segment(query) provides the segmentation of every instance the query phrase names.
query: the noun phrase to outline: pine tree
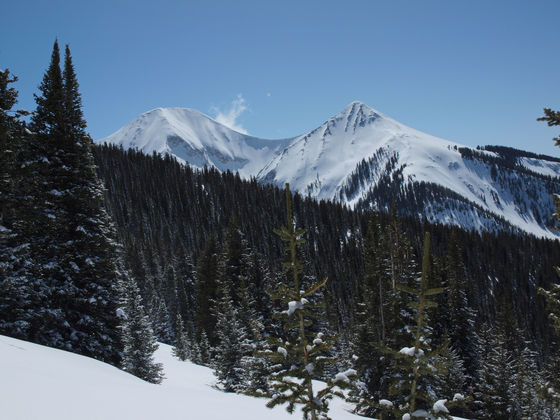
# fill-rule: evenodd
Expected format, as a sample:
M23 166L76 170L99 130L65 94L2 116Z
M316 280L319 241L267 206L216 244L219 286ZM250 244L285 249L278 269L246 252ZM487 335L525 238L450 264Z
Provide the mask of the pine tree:
M62 137L65 132L65 121L63 79L60 67L60 52L57 39L55 40L51 57L51 61L40 86L41 95L34 95L37 107L32 116L32 122L31 127L34 132L42 136L48 135L57 138Z
M214 350L215 354L213 362L215 369L215 374L219 382L222 386L225 392L237 392L243 390L244 374L242 364L242 360L247 350L247 333L240 321L239 316L239 311L230 296L227 283L220 284L220 299L216 302L215 311L217 320L216 327L216 334L218 339L218 343Z
M25 166L20 163L22 152L29 145L29 137L24 131L24 124L19 118L27 112L11 110L17 102L18 92L10 85L17 81L17 77L10 74L10 70L0 71L0 198L0 254L0 333L23 339L28 339L30 331L40 318L37 308L41 307L41 300L45 297L41 283L33 273L32 267L33 259L30 248L30 233L29 226L34 214L31 209L27 185L29 178Z
M475 321L475 314L469 305L467 297L467 290L466 271L461 258L461 251L458 244L455 231L453 231L451 237L446 260L446 272L449 289L448 293L449 307L448 320L449 318L449 330L448 332L451 345L458 352L458 356L463 360L469 382L475 380L478 368L477 364L478 350L476 346L478 341L474 327Z
M388 325L393 316L393 292L391 280L384 272L383 240L380 227L376 213L371 213L368 224L368 228L364 243L365 279L359 285L358 295L361 299L356 303L355 314L355 322L352 339L352 367L358 372L358 377L350 392L351 398L356 405L356 410L359 414L370 416L376 411L370 405L370 401L379 399L387 378L386 372L387 364L380 347L392 334L388 329Z
M526 346L516 359L514 363L514 374L512 380L511 387L512 403L511 418L518 419L524 419L543 418L542 413L544 406L543 402L538 394L542 385L542 381L537 366L537 354Z
M163 380L162 365L154 361L154 353L158 347L148 316L146 315L138 287L132 277L126 277L121 281L120 288L120 294L121 298L120 302L119 313L121 317L121 327L122 339L124 346L121 365L122 369L144 380L154 383L159 383Z
M547 121L548 126L556 126L560 125L560 111L555 111L549 108L545 108L544 111L544 116L537 119L539 121ZM556 137L552 139L555 141L556 146L560 146L560 136Z
M211 237L207 242L201 254L198 258L195 275L196 280L195 285L195 297L197 308L195 319L196 335L198 343L202 345L202 333L204 332L206 338L211 346L215 345L216 341L215 332L216 319L215 315L211 310L212 302L216 301L217 297L218 262L215 238ZM207 353L210 349L204 349Z
M378 406L382 412L390 412L398 418L406 415L410 416L430 418L431 413L448 418L446 406L440 411L441 404L437 404L436 397L434 392L441 377L447 373L448 365L448 359L446 343L435 350L430 347L430 339L431 329L429 324L428 309L436 306L435 302L428 298L440 294L444 291L437 288L429 288L430 258L430 235L426 232L424 242L424 254L422 264L422 273L419 284L414 288L403 284L396 286L402 291L414 297L409 303L409 307L414 311L414 322L410 327L414 335L414 342L412 347L404 347L399 350L387 348L385 353L395 359L398 374L393 378L389 393L391 398L390 403L379 402Z
M478 376L477 390L475 394L480 406L477 417L484 419L506 420L511 418L512 402L511 388L510 385L512 381L514 372L513 367L513 359L510 353L506 348L506 337L499 327L491 329L484 324L479 333L481 355Z
M29 258L28 272L17 280L20 295L41 302L33 306L21 301L16 311L26 327L26 338L36 342L73 351L115 364L119 362L121 345L117 328L117 299L114 288L120 276L120 253L114 239L115 235L109 218L104 208L103 186L97 177L91 149L91 140L85 133L85 123L82 117L80 96L69 50L66 50L64 78L60 70L60 56L57 42L55 42L49 67L40 86L41 95L36 95L37 108L32 117L31 127L36 132L28 136L19 151L24 172L21 183L21 193L27 197L23 205L26 214L18 222L20 249L25 249ZM65 107L72 103L72 110Z
M243 371L243 386L241 391L246 394L259 397L270 396L270 387L268 379L271 372L271 368L265 355L271 352L265 337L265 326L262 318L256 309L256 300L248 285L253 283L248 276L243 276L238 292L240 301L239 318L241 324L247 333L247 338L243 344L244 355L242 356L241 363ZM246 267L251 266L249 261L253 261L252 253L246 256L248 259Z
M175 326L175 342L174 346L172 350L173 355L182 361L186 361L190 357L189 350L189 343L182 318L181 314L177 314Z
M297 405L301 405L304 419L328 419L328 402L335 395L342 395L335 388L347 386L351 377L357 373L352 370L337 374L334 380L330 380L325 388L317 392L313 388L312 379L322 376L325 366L334 362L327 354L333 344L333 338L327 338L323 332L315 332L310 328L315 320L320 316L317 312L320 305L313 302L313 295L326 284L327 279L321 282L309 285L302 284L302 275L303 267L298 259L298 246L304 242L305 229L295 229L292 213L291 194L288 183L286 186L287 225L275 231L285 243L286 259L284 266L290 279L289 284L281 284L270 294L275 299L280 300L287 309L275 315L283 322L285 337L270 338L269 345L277 350L270 355L271 360L283 366L280 370L272 373L270 378L273 391L272 399L266 405L271 408L280 404L287 404L287 409L291 414Z

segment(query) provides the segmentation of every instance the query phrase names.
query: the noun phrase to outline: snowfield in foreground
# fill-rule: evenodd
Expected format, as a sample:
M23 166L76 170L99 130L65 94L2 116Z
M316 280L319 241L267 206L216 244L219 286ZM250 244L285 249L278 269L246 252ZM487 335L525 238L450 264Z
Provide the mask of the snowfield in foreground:
M301 413L288 414L283 406L268 410L265 405L267 400L232 394L226 394L214 388L215 380L211 369L180 361L172 357L170 346L161 344L155 358L164 365L166 380L160 385L150 384L111 366L89 358L0 335L0 419L24 420L77 420L141 419L221 420L225 418L232 420L252 420L301 419ZM347 412L351 407L342 401L332 400L330 414L332 418L338 420L362 418Z

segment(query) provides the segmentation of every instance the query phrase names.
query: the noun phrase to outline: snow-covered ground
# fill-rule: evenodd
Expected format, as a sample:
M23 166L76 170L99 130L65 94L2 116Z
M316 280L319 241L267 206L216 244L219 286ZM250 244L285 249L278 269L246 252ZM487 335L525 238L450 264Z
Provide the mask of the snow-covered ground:
M164 364L166 378L161 385L150 384L111 366L89 358L0 335L0 419L13 420L108 420L113 419L156 420L222 420L226 418L233 420L260 420L301 419L301 414L289 415L284 407L266 408L266 400L233 394L226 394L214 388L215 379L210 369L187 362L181 362L171 356L171 347L162 343L156 354L157 360ZM331 404L330 417L339 420L362 418L348 412L349 406L341 400L334 400Z

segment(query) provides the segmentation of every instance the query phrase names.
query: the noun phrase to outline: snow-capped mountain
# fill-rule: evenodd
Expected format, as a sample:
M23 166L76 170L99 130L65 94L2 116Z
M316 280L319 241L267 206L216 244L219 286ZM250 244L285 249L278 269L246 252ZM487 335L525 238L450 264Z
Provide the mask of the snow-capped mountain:
M395 199L402 212L426 218L431 221L457 225L482 231L499 229L520 230L543 236L556 237L548 227L551 223L550 216L554 210L550 194L560 192L560 160L502 147L488 147L484 150L477 150L412 129L360 102L354 102L314 130L292 139L278 140L264 140L237 133L195 110L176 108L159 108L143 114L109 137L100 141L149 152L168 153L196 167L213 166L220 170L238 171L242 177L256 176L259 181L283 185L288 181L294 190L317 199L333 199L357 208L388 208Z
M232 130L196 110L185 108L157 108L141 115L113 134L100 141L120 145L126 149L131 148L140 150L147 154L154 152L173 155L180 161L201 169L205 166L215 167L221 171L230 170L239 172L241 176L248 177L255 174L262 168L263 162L267 162L288 144L291 140L263 140L242 134Z

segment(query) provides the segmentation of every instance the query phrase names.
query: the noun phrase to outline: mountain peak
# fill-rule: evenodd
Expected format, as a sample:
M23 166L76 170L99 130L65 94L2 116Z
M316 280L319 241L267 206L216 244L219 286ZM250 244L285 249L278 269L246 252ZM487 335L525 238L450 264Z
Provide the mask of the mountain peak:
M355 132L358 127L364 127L383 117L383 115L374 109L359 101L353 101L337 114L327 121L327 126L336 125L337 122L344 121L346 132L351 131Z

